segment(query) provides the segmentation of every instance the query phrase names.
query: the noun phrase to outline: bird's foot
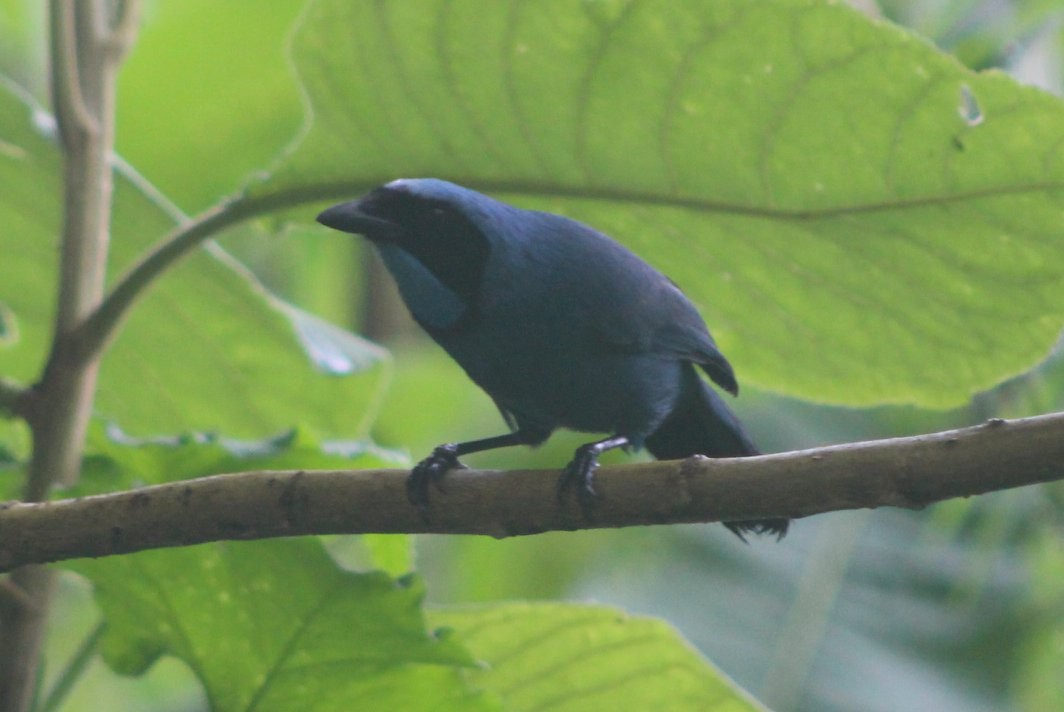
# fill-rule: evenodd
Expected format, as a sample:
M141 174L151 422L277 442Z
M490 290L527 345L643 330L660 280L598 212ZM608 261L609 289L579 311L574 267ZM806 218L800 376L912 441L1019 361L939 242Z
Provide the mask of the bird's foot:
M442 481L445 473L452 469L464 469L464 465L458 461L456 444L443 444L435 448L431 454L416 465L408 476L406 483L408 500L424 515L428 512L430 502L429 493L429 486L433 483L442 493Z
M594 443L577 449L572 460L566 467L558 482L557 491L558 498L561 502L570 490L575 489L578 502L586 517L590 518L591 510L599 496L594 487L594 473L598 466L598 453Z

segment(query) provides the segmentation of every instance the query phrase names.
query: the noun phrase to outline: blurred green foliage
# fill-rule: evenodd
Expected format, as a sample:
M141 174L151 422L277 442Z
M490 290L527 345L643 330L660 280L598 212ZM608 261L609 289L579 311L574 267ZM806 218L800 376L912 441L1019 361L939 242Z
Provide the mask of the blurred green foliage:
M912 433L1064 408L1064 363L1052 356L1031 372L1061 328L1058 191L1027 190L1032 182L1059 186L1058 144L1064 117L1060 102L995 74L974 74L900 30L821 3L776 1L746 12L735 2L711 3L694 23L692 4L553 1L548 9L463 0L448 3L154 0L121 78L117 148L127 164L116 195L114 276L179 219L240 190L248 174L280 168L252 183L258 194L325 183L318 200L410 172L454 177L530 205L566 212L613 232L668 272L699 300L745 385L738 409L766 451ZM947 503L927 512L846 512L798 522L787 540L739 546L721 527L659 527L628 531L560 533L507 541L465 537L419 539L416 556L430 604L425 624L420 580L400 578L414 559L409 537L329 540L327 550L357 574L333 564L315 541L208 546L71 565L96 585L95 604L79 578L65 580L48 653L47 689L101 615L108 623L103 656L118 671L140 672L160 654L171 655L132 685L95 661L60 709L184 709L313 708L396 708L403 696L436 709L597 709L691 692L668 709L748 708L751 704L662 625L599 607L503 601L593 600L664 619L761 701L777 710L1043 710L1064 708L1064 490L1054 485ZM242 226L222 242L258 275L253 279L218 253L196 255L161 282L138 308L105 363L98 412L133 435L96 426L79 494L253 467L377 466L403 453L416 459L440 441L502 432L495 408L436 347L403 331L390 340L396 359L266 294L257 278L301 307L357 330L368 299L360 245L309 226L310 204ZM0 375L31 381L47 347L58 201L57 160L47 120L20 96L46 97L40 3L0 0L0 68L13 82L0 95L0 316ZM1062 14L1054 1L882 0L882 15L922 33L974 69L1005 68L1060 92ZM484 454L470 465L557 467L583 437L562 433L540 450ZM0 474L9 493L28 443L18 424L0 423ZM906 191L953 195L940 206L848 213L845 208L894 199ZM824 402L954 404L949 412L899 405L851 409L784 397L749 384ZM973 95L987 126L964 125L962 85ZM665 96L683 109L668 130L657 122ZM299 688L285 671L313 664L321 674ZM632 195L682 196L694 209L667 207ZM675 677L623 666L651 659ZM582 698L572 691L592 681L604 698ZM974 391L1022 371L1019 376L958 405ZM587 653L631 649L618 663ZM714 43L698 43L703 23L717 27ZM797 220L787 210L826 212ZM358 440L338 450L332 436Z

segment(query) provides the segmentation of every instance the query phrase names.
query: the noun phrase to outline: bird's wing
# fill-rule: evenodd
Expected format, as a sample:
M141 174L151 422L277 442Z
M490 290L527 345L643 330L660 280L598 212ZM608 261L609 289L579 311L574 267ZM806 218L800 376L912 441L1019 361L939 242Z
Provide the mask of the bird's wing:
M716 346L699 317L698 323L700 328L686 328L682 325L675 323L665 325L656 333L656 347L664 351L698 364L715 383L728 392L734 395L738 394L738 384L732 368L730 364Z
M659 280L653 282L643 281L640 289L615 291L611 299L602 301L605 306L595 322L597 335L611 347L631 352L658 353L698 364L717 385L732 394L737 394L738 386L732 367L717 347L698 311L677 286L667 279L659 276Z
M537 291L536 310L553 310L568 323L578 325L581 332L606 349L631 353L654 353L699 364L711 379L728 392L737 393L738 387L732 368L717 348L697 309L674 283L643 260L607 236L583 224L553 214L530 212L524 214L530 222L526 234L536 238L525 242L521 260L513 260L508 279L519 282L531 274L539 275L531 289ZM534 261L539 263L539 270L521 269ZM511 289L506 293L525 292ZM552 279L541 279L547 273Z

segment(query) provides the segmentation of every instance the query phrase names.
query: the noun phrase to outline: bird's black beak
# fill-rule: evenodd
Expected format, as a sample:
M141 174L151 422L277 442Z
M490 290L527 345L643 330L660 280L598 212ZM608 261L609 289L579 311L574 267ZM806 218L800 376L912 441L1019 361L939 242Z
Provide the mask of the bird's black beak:
M365 198L339 204L326 209L317 216L316 220L324 226L344 232L360 234L372 240L388 240L395 239L402 230L398 225L388 220L380 218L368 213L364 205Z

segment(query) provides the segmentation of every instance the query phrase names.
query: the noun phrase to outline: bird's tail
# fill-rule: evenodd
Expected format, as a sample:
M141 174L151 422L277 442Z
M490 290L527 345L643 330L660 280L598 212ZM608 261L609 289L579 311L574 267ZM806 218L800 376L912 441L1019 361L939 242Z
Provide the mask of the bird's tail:
M691 381L684 389L684 395L674 410L657 430L646 438L645 445L651 454L660 460L685 458L697 454L713 457L737 457L759 455L759 451L746 433L742 425L717 392L699 377L693 368L688 368L684 376ZM723 522L729 529L743 540L745 533L772 534L781 539L788 530L789 519L777 518L773 519Z

